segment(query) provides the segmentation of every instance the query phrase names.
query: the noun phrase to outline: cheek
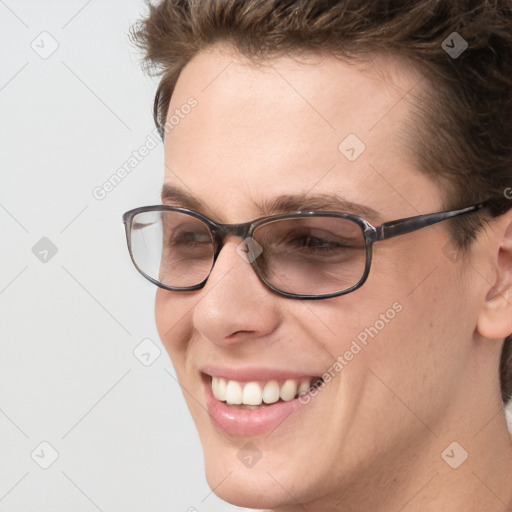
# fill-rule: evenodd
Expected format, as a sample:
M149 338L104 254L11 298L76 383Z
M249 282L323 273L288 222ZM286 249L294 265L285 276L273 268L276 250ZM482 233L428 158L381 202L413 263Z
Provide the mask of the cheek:
M468 302L460 299L464 296L464 288L453 264L437 251L432 251L426 254L424 249L422 254L409 254L409 262L399 258L375 258L370 277L363 287L348 295L320 304L310 304L311 315L304 315L297 319L303 329L320 340L331 356L347 355L352 373L365 372L368 376L368 383L376 395L388 395L389 391L376 375L402 396L426 395L428 387L436 388L431 393L439 391L436 383L448 383L458 371L450 361L458 358L461 339L470 337L474 328L471 307Z
M189 298L158 288L155 297L155 320L158 333L162 342L175 366L179 363L179 358L185 355L192 330L191 321L191 313L193 306Z
M417 283L412 288L409 284L412 276L408 276L407 286L398 286L387 295L381 306L387 306L395 302L400 304L401 310L380 329L377 335L369 341L368 354L368 363L374 374L373 378L375 396L380 396L384 402L395 403L398 408L402 407L396 397L423 410L424 417L437 418L448 400L450 392L466 360L464 352L470 347L466 340L471 339L473 328L470 308L463 299L463 290L458 284L453 268L439 260L430 263L430 267L424 274L416 273ZM377 327L375 320L379 317L375 315L367 321Z

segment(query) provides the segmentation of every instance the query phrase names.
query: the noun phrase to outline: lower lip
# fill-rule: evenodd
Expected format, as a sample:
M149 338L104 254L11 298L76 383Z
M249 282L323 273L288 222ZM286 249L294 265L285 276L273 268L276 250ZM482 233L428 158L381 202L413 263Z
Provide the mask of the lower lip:
M273 431L290 416L299 410L303 406L297 398L289 401L279 401L273 404L257 409L240 409L229 406L224 402L217 400L213 395L211 387L211 378L206 376L205 381L205 389L206 401L208 412L215 425L222 430L232 436L247 437L262 435L270 433Z

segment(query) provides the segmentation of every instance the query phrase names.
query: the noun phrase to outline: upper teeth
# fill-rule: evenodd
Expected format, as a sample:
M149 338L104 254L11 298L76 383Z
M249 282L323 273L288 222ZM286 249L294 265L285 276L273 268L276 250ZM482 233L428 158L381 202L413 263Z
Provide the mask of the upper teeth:
M284 401L289 401L299 394L308 390L311 385L311 378L299 379L289 379L281 383L276 380L271 380L265 383L253 382L241 383L237 381L224 379L219 377L212 377L212 391L215 398L221 401L225 401L229 404L259 405L263 402L269 404L277 402L280 398Z

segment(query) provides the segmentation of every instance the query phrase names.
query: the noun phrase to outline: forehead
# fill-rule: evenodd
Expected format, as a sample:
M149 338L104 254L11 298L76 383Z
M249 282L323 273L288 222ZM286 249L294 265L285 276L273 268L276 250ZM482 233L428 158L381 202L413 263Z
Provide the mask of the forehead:
M413 90L421 87L422 75L397 59L376 56L364 62L348 63L331 56L307 54L273 58L259 63L251 62L235 51L225 47L216 47L200 53L188 63L180 75L169 106L168 119L173 121L165 139L166 167L166 181L177 185L180 181L204 201L210 195L215 206L234 204L238 197L245 205L252 198L265 201L266 196L294 193L303 194L312 189L319 193L342 191L347 200L358 202L363 190L370 192L382 189L382 180L391 180L393 188L408 187L401 182L424 178L414 169L414 158L407 135L413 122L410 99ZM182 107L193 97L197 104L191 109Z

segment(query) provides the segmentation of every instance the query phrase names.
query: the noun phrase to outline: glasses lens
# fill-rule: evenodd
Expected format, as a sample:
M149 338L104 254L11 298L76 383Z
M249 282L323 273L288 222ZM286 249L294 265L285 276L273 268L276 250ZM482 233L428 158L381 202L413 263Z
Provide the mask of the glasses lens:
M135 264L143 274L167 286L175 288L183 288L195 286L202 282L208 275L213 264L214 244L211 233L208 228L203 222L188 214L170 211L147 211L133 216L130 235L132 255Z
M348 219L329 217L311 217L280 220L267 223L255 229L253 237L263 250L254 263L260 275L267 283L284 292L305 295L320 295L341 292L357 284L363 276L366 268L366 247L363 229L359 224Z

